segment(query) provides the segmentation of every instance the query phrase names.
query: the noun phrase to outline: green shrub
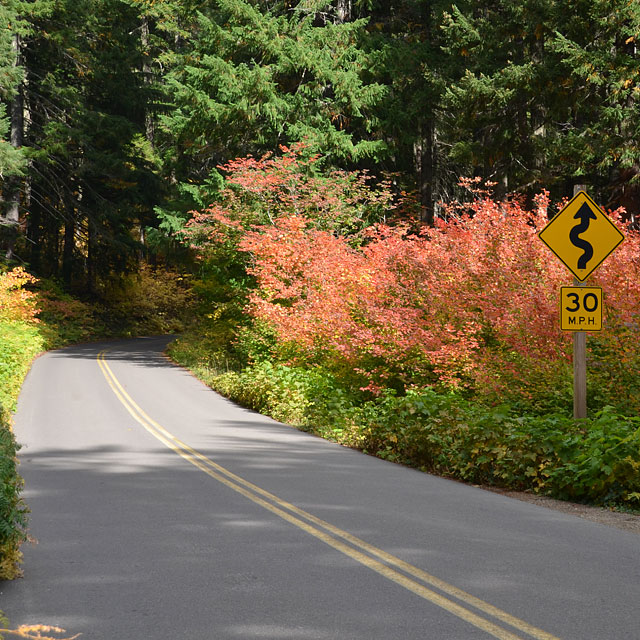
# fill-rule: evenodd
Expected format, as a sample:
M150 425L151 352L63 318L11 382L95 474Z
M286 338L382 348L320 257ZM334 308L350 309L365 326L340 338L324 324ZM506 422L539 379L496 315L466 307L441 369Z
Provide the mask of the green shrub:
M38 353L44 350L44 341L37 326L23 322L12 322L0 321L0 403L8 411L13 413L21 385L33 359Z
M588 389L590 405L596 407L613 406L620 413L627 415L640 415L640 351L638 347L640 340L640 328L637 324L616 322L614 317L603 332L588 337Z
M26 539L27 509L20 496L23 482L17 472L17 463L16 459L17 445L10 427L8 412L0 404L0 580L13 579L21 575L19 567L22 557L20 546Z
M575 421L564 412L525 415L526 403L491 407L456 392L445 393L432 388L410 389L403 396L388 388L377 398L366 400L370 395L344 386L343 376L337 376L321 367L307 368L277 364L264 360L238 370L223 362L223 344L214 340L217 351L207 351L205 339L187 335L169 347L172 357L217 391L248 408L373 455L472 483L536 492L558 498L602 504L624 504L631 508L640 507L640 418L622 416L613 407L605 407L589 420ZM547 406L555 404L551 395Z
M302 427L310 427L315 416L324 413L322 409L336 389L326 372L302 369L264 361L238 372L230 372L214 377L211 381L211 386L223 395L247 407L270 416L279 421Z
M328 420L337 440L381 457L478 484L487 484L518 490L528 490L559 498L603 504L626 503L633 506L640 502L640 419L620 416L611 408L606 408L588 421L576 421L562 415L520 416L507 407L489 408L453 395L439 394L430 389L408 391L407 396L397 397L391 393L346 412L336 413Z

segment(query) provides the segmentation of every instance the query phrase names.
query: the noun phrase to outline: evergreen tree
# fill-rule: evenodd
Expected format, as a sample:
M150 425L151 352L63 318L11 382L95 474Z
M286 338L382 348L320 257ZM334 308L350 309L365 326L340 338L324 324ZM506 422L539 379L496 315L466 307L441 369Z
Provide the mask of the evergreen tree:
M561 71L553 103L546 107L560 126L548 127L550 135L546 136L550 164L561 175L562 167L570 167L571 175L578 182L584 182L601 192L605 202L611 198L613 204L619 197L617 190L628 185L638 194L638 180L640 172L640 58L638 47L640 40L640 3L621 0L573 1L557 5L558 29L548 44L552 55L558 59L558 67Z
M148 100L142 75L143 56L138 35L139 17L134 8L117 0L58 2L53 13L34 21L34 33L25 50L29 123L26 139L32 154L32 176L29 233L32 267L41 274L60 274L68 284L73 280L91 290L97 277L124 270L138 256L140 229L149 224L159 193L145 139L145 107Z
M17 39L19 34L18 16L9 4L2 4L0 8L0 180L2 185L7 177L19 174L25 163L20 150L11 145L11 131L10 108L22 79L22 71L18 65Z
M26 159L24 149L25 110L24 75L22 66L23 58L24 39L31 34L28 18L48 11L48 0L35 0L31 3L20 0L7 0L0 7L0 192L0 249L3 249L7 260L14 258L14 251L25 203L28 197L28 178L23 179Z
M503 0L489 3L470 3L452 8L443 26L448 40L447 51L452 59L464 60L446 95L446 135L451 146L451 157L464 173L471 173L497 181L504 191L515 190L533 191L552 187L559 196L571 193L571 185L577 181L608 192L620 171L637 169L640 153L637 141L640 131L638 79L640 70L636 41L640 32L640 5L623 0L590 1L526 0L518 4Z
M459 176L479 176L497 183L499 191L553 189L555 196L570 193L573 182L587 183L604 202L622 202L620 193L640 195L640 107L638 39L640 32L640 5L626 0L569 0L477 1L418 0L364 1L276 0L5 0L0 9L0 186L4 230L26 226L29 242L19 241L14 250L40 274L57 275L80 286L132 267L151 241L179 229L192 211L214 202L224 182L217 168L235 157L280 152L280 147L305 139L309 156L320 153L327 169L337 166L395 172L400 188L417 188L425 221L432 221L439 201L453 196ZM1 248L13 253L15 237L6 233Z
M354 162L378 157L385 147L384 140L365 135L375 127L374 108L385 90L380 84L362 80L368 61L359 44L365 21L342 22L325 11L327 5L305 1L298 4L249 2L245 0L218 0L189 15L189 39L182 40L166 58L170 61L165 81L172 109L160 116L158 138L164 150L165 169L170 180L176 182L176 197L173 204L174 216L165 211L166 228L180 226L174 213L209 204L222 183L216 167L234 157L278 151L279 146L306 139L310 154L320 151L334 164Z
M447 71L447 60L442 50L443 43L440 27L444 10L450 4L439 0L395 0L391 2L375 2L368 12L368 47L373 61L368 72L387 89L379 110L381 125L375 134L388 143L389 151L381 166L400 175L406 186L417 190L422 208L422 218L428 222L432 221L439 201L447 194L445 154L440 144L442 112L442 96L446 85Z

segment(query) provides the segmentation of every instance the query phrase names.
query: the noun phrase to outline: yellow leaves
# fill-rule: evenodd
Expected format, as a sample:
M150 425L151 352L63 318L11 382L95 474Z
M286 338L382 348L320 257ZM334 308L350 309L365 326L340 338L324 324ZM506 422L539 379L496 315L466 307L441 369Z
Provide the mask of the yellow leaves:
M38 281L21 267L17 267L10 271L0 275L0 320L29 322L33 323L37 322L36 315L38 311L36 304L35 294L23 288L26 285L33 285Z
M8 634L14 637L23 638L30 640L74 640L82 634L77 634L73 636L62 638L60 634L64 634L67 632L63 629L58 627L46 625L22 625L15 630L7 629L0 629L0 633ZM57 635L42 635L52 633Z
M220 319L223 315L226 309L222 306L220 306L211 313L206 314L206 318L212 320L220 320Z
M22 577L23 573L20 567L23 559L23 555L19 548L14 545L5 544L0 547L0 580L11 580ZM7 623L2 616L2 612L0 612L0 626ZM16 396L19 389L19 385L16 386L15 392ZM9 425L9 429L12 433L12 426ZM0 428L2 428L1 423Z
M137 182L132 181L128 181L120 179L116 179L107 181L106 182L107 185L115 190L120 190L122 191L131 189L137 187Z

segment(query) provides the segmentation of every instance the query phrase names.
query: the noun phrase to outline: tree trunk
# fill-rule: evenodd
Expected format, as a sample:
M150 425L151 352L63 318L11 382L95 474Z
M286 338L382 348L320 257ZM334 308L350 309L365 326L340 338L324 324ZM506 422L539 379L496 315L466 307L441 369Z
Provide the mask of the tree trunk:
M421 219L429 225L433 225L435 214L436 185L437 167L436 136L436 128L435 115L432 110L427 108L423 116L417 124L417 137L414 146L414 163L417 186L420 197L421 209ZM431 1L425 0L419 7L419 19L423 24L425 42L433 42L433 9Z
M73 262L73 258L75 247L75 212L72 207L68 207L67 212L67 217L65 221L64 234L63 254L62 259L62 278L66 287L69 288L72 280Z
M42 208L36 199L32 199L29 215L27 233L27 237L30 243L30 266L35 275L41 275L42 261L42 231L41 227L42 221Z
M87 245L86 274L87 278L86 283L87 292L92 295L95 291L95 252L96 248L95 229L95 225L89 216L87 222L87 232L88 236Z
M429 225L434 223L434 204L436 167L437 159L435 150L436 146L436 130L433 120L429 120L420 125L418 138L414 144L414 163L418 190L420 195L421 209L421 219Z
M352 11L352 0L337 0L336 7L336 23L341 24L351 21Z
M148 88L152 83L152 69L149 63L150 57L150 33L149 20L147 16L143 16L141 26L141 42L143 53L143 64L142 68L143 74L143 82ZM152 113L148 102L145 111L145 131L147 139L153 147L155 138L155 125Z
M41 241L42 247L42 252L41 275L45 277L56 277L60 275L60 250L61 246L59 225L57 217L47 213L42 221L42 237Z
M12 260L13 252L18 235L18 227L20 219L21 178L14 176L6 180L6 202L5 223L8 228L6 252L6 260ZM10 144L17 149L23 146L24 128L24 97L22 84L20 84L10 106L11 123L10 136ZM20 65L20 36L16 34L13 38L12 47L15 58L15 67Z

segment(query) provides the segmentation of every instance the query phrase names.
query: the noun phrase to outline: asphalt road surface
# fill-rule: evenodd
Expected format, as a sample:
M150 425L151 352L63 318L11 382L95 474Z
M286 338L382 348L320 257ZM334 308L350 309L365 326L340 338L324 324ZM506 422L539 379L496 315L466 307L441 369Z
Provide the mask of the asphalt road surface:
M15 625L31 623L55 624L87 640L279 639L320 640L556 640L640 640L640 536L391 464L324 441L231 404L161 356L168 338L150 338L73 347L47 354L36 361L23 388L15 424L26 485L24 495L32 511L31 534L39 543L25 546L25 578L0 585L0 607Z

